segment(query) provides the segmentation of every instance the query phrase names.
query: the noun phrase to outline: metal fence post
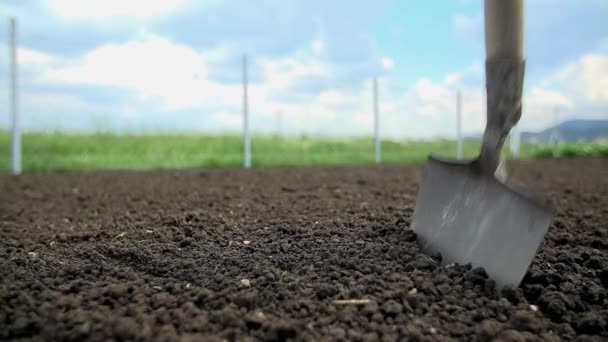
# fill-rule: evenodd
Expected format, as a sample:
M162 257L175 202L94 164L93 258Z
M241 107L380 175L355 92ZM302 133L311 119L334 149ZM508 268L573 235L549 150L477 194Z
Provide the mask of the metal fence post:
M458 160L462 160L463 156L463 148L462 125L462 97L461 92L459 89L457 92L457 127L457 158Z
M376 76L373 80L373 99L374 121L374 132L375 154L375 163L378 164L381 162L381 144L379 128L379 121L378 86L378 82Z
M16 33L17 27L15 18L10 18L9 22L10 60L10 109L12 122L11 141L11 169L13 175L19 175L21 172L21 146L20 125L18 111L17 80L17 50Z
M511 153L513 158L519 158L520 150L520 138L521 136L520 131L518 125L515 125L512 129L509 137L510 147Z
M560 110L559 106L555 106L553 110L553 128L550 135L549 140L549 144L552 145L556 145L560 142L561 138L559 132L558 124L559 122Z
M243 148L244 168L249 169L251 166L251 146L249 126L248 104L247 73L247 57L245 54L243 57L242 71L243 73L243 119L244 123L243 128Z

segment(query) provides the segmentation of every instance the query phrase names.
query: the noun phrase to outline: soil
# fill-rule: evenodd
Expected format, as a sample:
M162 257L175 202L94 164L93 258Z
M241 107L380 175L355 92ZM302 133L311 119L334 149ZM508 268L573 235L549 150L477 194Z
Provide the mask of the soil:
M422 254L409 227L422 166L392 166L164 171L0 176L0 339L11 340L314 340L392 341L397 340L602 340L608 339L608 159L520 161L514 164L515 176L549 199L557 215L521 286L496 296L484 271L462 265L442 267L436 258Z

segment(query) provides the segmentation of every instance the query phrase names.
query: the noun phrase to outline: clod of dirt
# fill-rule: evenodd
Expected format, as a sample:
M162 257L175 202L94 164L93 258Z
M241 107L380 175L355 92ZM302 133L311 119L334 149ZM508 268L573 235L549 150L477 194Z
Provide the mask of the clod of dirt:
M401 313L403 309L403 306L395 301L396 300L389 300L382 305L382 309L383 313L387 316L395 316Z
M591 335L600 333L606 329L606 320L601 316L595 313L586 313L576 321L576 328L580 333L585 334L591 334Z

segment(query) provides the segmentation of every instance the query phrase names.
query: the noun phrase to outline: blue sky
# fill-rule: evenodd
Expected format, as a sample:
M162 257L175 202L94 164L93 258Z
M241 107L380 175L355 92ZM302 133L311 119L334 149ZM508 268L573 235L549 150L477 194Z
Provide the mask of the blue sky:
M378 77L380 84L381 135L391 138L423 138L455 135L455 91L463 92L463 127L466 133L480 132L485 124L483 18L483 1L315 0L193 0L69 1L4 0L0 5L0 12L6 15L0 34L0 126L8 127L8 63L7 59L8 15L18 20L20 106L25 130L53 129L89 131L98 129L139 132L157 131L238 132L242 125L241 55L249 55L251 125L256 132L277 132L280 115L283 134L363 135L372 133L372 78ZM574 118L608 118L608 23L608 2L601 0L527 0L526 5L526 50L527 68L523 116L519 129L536 131L554 123L554 109L559 107L559 120Z

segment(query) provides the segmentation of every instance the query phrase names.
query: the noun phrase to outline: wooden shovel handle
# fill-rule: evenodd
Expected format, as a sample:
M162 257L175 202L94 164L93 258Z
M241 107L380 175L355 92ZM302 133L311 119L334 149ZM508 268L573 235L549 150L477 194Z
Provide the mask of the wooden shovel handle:
M509 59L524 60L524 0L484 0L485 34L486 60L502 59Z
M524 49L524 31L523 0L484 0L485 22L486 64L487 118L478 164L484 172L494 174L499 164L502 146L512 127L519 121L522 110L522 93L525 70Z

